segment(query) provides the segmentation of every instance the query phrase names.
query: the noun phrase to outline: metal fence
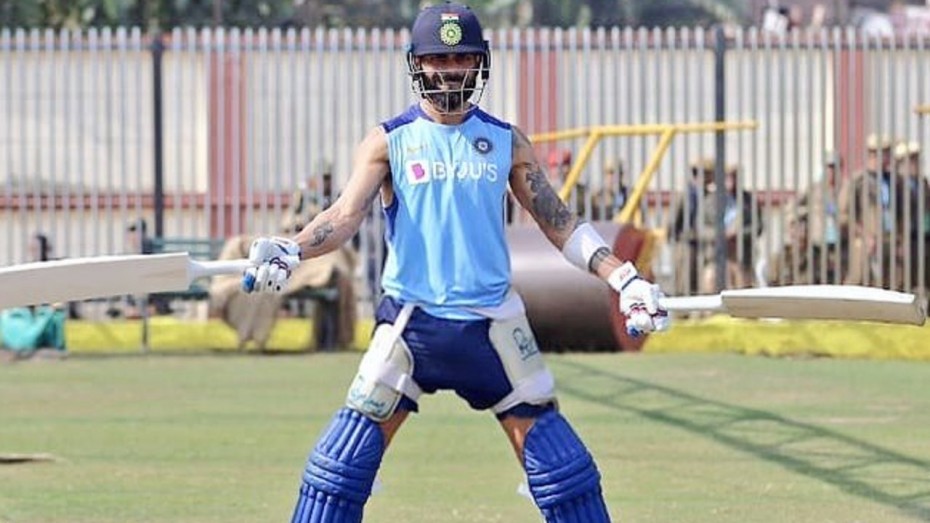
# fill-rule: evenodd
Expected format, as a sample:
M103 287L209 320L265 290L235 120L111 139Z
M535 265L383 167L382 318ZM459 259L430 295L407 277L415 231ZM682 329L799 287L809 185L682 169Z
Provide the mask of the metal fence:
M742 273L744 284L820 281L862 283L911 289L926 287L927 197L923 173L911 174L910 163L892 161L899 142L927 151L930 146L929 117L915 109L930 102L930 36L911 34L894 39L869 38L846 28L774 35L751 29L728 33L691 29L610 29L588 30L513 29L489 32L494 57L490 85L482 106L531 133L597 125L755 120L757 131L689 134L676 137L651 181L644 204L646 225L668 231L654 268L658 279L680 292L694 292L708 277L733 284L741 280L712 274ZM0 30L0 233L3 263L26 261L29 236L39 230L51 236L58 257L122 252L129 248L125 225L142 217L153 235L210 238L279 231L294 191L319 191L323 171L331 171L337 188L346 180L355 143L373 126L413 103L403 55L407 32L372 30L183 30L151 37L134 28L96 31ZM603 140L582 174L585 216L597 215L605 168L620 161L630 186L647 163L659 137L644 135ZM714 180L724 179L722 166L734 166L736 188L733 207L717 215L699 189L689 198L697 159L715 158ZM860 176L869 160L868 136L888 141L892 160L886 175ZM360 282L380 260L379 233L360 234ZM737 223L731 248L710 232L716 225L703 216L722 216ZM835 187L821 187L829 150L842 160ZM578 154L579 141L540 146L540 157L546 159L555 147ZM886 219L872 236L864 219L873 207ZM843 217L842 230L825 238L822 224ZM673 228L678 201L684 202L682 227ZM925 155L912 164L928 172ZM797 205L804 194L813 195L805 205ZM377 214L366 227L379 227ZM837 201L838 193L856 196Z

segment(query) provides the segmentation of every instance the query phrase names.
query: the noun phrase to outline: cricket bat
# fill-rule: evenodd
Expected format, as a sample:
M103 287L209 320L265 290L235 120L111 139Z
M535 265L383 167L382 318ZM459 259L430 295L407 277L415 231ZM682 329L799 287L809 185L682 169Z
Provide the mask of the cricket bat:
M240 273L252 264L246 259L215 261L195 261L185 252L147 255L122 255L82 257L42 262L27 263L0 268L0 309L23 306L54 303L112 296L186 290L196 279L214 275Z
M912 294L877 288L851 285L790 285L773 287L727 290L715 295L664 298L660 303L670 311L680 312L701 311L722 313L741 318L767 318L865 321L904 324L923 325L926 320L925 300Z

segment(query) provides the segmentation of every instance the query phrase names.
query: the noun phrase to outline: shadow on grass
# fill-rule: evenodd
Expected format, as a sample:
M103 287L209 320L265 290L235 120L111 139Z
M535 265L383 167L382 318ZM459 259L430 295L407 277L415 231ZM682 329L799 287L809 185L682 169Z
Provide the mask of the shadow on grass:
M799 422L768 412L706 399L671 388L609 372L602 369L563 359L554 359L549 362L552 367L560 370L559 389L560 393L682 429L768 461L776 463L794 472L831 484L847 493L893 507L908 515L930 522L930 462L914 458L814 425Z

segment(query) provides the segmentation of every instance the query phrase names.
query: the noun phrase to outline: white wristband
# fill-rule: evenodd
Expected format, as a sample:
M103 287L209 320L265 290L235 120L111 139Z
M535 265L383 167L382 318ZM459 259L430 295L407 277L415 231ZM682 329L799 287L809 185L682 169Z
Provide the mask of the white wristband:
M590 224L586 222L577 226L565 243L562 248L562 254L568 261L586 272L590 270L589 265L592 257L597 250L603 248L610 250L604 240Z

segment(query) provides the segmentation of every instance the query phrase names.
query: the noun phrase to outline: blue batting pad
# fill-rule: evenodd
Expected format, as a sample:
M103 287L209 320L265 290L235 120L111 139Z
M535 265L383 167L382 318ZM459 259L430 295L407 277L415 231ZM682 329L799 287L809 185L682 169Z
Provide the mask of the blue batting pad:
M292 518L292 523L358 523L362 521L364 505L371 494L371 489L385 449L383 434L379 425L362 414L344 407L336 414L309 457L298 499Z
M524 464L528 480L529 490L548 523L609 523L610 518L601 493L600 476L592 457L566 420L556 411L552 410L540 415L527 435L524 446Z

